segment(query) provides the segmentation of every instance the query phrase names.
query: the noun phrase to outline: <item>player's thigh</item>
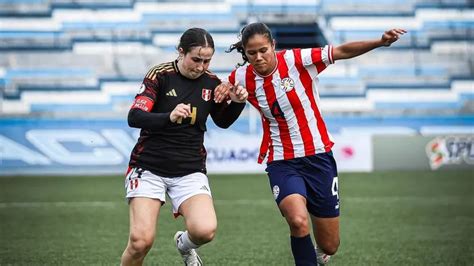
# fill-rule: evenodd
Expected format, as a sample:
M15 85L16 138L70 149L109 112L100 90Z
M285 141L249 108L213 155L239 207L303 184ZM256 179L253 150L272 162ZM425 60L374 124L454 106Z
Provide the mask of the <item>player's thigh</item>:
M316 217L325 218L330 218L339 217L339 208L340 210L338 187L337 166L332 153L323 153L312 156L306 158L305 167L301 172L304 177L307 190L307 199L308 205L307 205L309 213Z
M143 240L147 242L153 241L156 233L156 225L162 203L160 200L148 198L137 197L131 199L129 204L130 228L130 237L132 241L137 240Z
M312 220L313 228L318 246L325 246L329 245L338 247L340 241L339 236L339 217L324 218L318 217L313 216L315 215L310 215Z
M149 171L141 168L132 168L127 174L125 178L125 182L126 198L130 200L130 199L135 198L145 198L156 199L164 204L166 200L166 195L167 185L163 178L163 177L156 175Z
M215 231L217 227L217 220L212 198L207 194L197 194L187 199L180 205L179 209L179 213L182 214L185 220L186 227L190 232L203 233L211 233Z
M188 230L200 229L205 230L215 230L217 225L217 221L209 184L207 176L202 173L195 173L178 178L174 178L170 183L168 194L171 200L173 207L173 211L176 215L181 214L185 218L185 222Z
M275 161L268 164L266 171L268 175L270 187L274 196L275 201L283 214L290 213L295 205L301 206L303 203L304 209L305 207L307 194L306 185L302 176L295 168L297 159L289 161Z
M287 220L297 216L300 217L307 217L306 200L306 198L300 194L291 194L282 199L279 205L278 206L282 214Z

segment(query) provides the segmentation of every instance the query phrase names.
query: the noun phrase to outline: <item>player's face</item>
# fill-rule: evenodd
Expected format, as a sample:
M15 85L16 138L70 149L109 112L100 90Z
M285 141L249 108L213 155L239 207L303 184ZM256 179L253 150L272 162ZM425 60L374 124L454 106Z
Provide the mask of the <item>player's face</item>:
M196 79L200 77L208 68L212 57L214 52L214 48L209 47L196 46L198 47L192 47L190 51L185 54L180 51L181 58L181 64L178 65L180 72L186 77L192 79Z
M264 76L270 74L274 70L276 66L276 62L275 47L274 42L269 40L267 36L259 34L256 34L249 38L247 43L245 47L244 46L245 52L250 64L253 66L257 73Z

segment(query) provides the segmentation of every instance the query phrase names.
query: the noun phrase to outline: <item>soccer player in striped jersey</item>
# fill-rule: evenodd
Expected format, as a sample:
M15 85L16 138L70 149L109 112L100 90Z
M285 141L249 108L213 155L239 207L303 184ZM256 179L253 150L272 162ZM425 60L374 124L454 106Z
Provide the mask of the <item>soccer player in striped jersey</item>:
M128 122L131 127L140 128L140 137L132 152L127 175L125 180L126 196L129 201L130 231L128 244L122 256L121 265L142 265L144 259L154 241L157 220L161 207L165 202L168 194L175 215L181 214L184 218L186 230L177 232L174 238L178 250L183 259L185 265L200 266L202 262L195 250L200 246L209 242L214 238L217 222L211 192L206 174L206 150L203 144L206 121L209 115L217 126L227 128L236 120L245 106L247 95L246 89L240 86L234 87L228 85L215 89L221 82L216 76L207 70L214 52L214 44L211 36L205 29L193 28L183 32L178 47L179 57L176 61L164 63L152 68L146 75L129 113Z
M378 47L389 46L407 31L400 29L394 29L384 32L381 38L376 40L352 42L335 47L331 45L316 48L276 51L271 31L264 23L257 22L248 25L241 30L241 40L231 46L228 52L235 50L242 54L244 62L229 75L230 83L243 85L249 93L248 100L260 113L262 118L263 134L259 157L259 163L267 158L267 169L270 185L279 209L289 225L292 251L296 265L313 265L327 262L328 256L335 254L339 246L339 210L338 177L336 165L331 149L334 145L334 141L327 129L321 113L319 94L317 88L317 75L337 60L353 58ZM311 221L318 248L313 245L308 226Z

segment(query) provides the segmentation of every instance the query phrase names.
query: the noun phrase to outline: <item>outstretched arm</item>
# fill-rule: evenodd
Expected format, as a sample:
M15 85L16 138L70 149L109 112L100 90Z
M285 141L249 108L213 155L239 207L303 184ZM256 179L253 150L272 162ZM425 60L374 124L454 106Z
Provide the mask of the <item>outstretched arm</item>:
M400 36L407 32L406 30L402 29L390 29L392 30L385 31L381 38L377 40L361 41L351 42L343 44L334 48L333 51L333 60L347 59L355 57L363 54L369 51L382 46L389 46L400 38Z

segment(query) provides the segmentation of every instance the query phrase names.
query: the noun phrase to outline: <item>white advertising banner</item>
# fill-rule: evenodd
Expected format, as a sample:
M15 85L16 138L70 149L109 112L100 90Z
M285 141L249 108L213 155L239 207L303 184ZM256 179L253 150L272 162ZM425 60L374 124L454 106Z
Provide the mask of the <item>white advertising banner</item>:
M252 135L239 133L229 130L213 130L205 135L205 144L208 154L207 161L208 171L211 173L264 173L265 163L261 165L257 163L257 159L261 139L261 135ZM373 170L372 155L372 145L370 135L343 135L334 135L335 143L333 151L337 164L339 172L368 172Z
M334 135L335 143L333 150L332 148L337 164L338 168L338 172L369 172L373 170L373 160L372 145L371 136L366 134L362 134L354 135L342 134L344 135Z
M77 120L42 120L38 121L26 120L11 120L0 124L0 175L23 175L27 174L40 175L50 174L73 175L123 174L127 167L131 151L136 142L138 135L138 130L129 128L124 121L108 120L81 121ZM261 138L261 134L245 134L229 129L210 129L205 135L205 145L207 152L207 169L209 174L236 173L264 173L266 165L257 163ZM351 136L343 134L334 136L336 143L333 150L340 172L349 171L372 171L372 145L370 135Z
M229 130L222 130L216 129L206 133L205 138L205 145L207 152L207 168L209 173L264 173L266 165L257 163L257 159L261 140L259 135L253 135L245 134Z

